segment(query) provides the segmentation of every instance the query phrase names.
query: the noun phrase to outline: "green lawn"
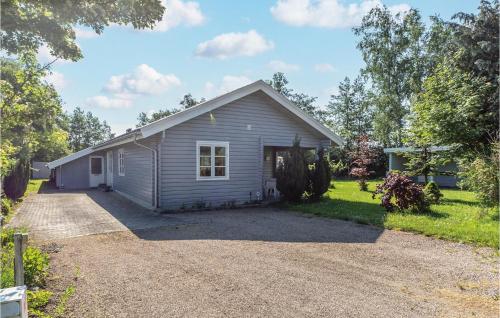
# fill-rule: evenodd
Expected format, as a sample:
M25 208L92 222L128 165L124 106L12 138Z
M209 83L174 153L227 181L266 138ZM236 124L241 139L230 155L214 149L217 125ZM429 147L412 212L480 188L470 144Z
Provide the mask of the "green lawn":
M39 191L48 180L46 179L31 179L28 184L27 187L26 192L25 190L24 197L25 197L31 193L35 193L39 192Z
M499 247L499 218L497 209L492 209L484 216L472 192L450 189L441 189L444 196L440 205L432 205L430 214L388 213L379 205L380 199L373 200L371 191L375 191L375 185L381 181L369 181L369 192L360 192L355 181L334 181L335 188L329 190L324 199L315 203L305 203L288 206L294 210L326 217L353 221L364 224L369 224L390 229L403 230L460 242L472 243L481 246Z

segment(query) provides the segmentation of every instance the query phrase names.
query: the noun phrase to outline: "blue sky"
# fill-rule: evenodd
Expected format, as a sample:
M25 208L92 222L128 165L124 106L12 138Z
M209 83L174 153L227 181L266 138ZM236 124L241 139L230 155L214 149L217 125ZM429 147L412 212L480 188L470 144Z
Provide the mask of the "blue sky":
M154 31L138 31L126 26L113 26L106 29L102 35L96 36L89 30L78 28L77 39L85 57L77 62L57 62L48 80L54 84L62 96L65 110L72 111L77 105L92 112L109 123L115 133L123 133L126 128L135 126L138 113L176 107L184 94L192 93L195 98L210 98L258 79L269 79L275 71L283 71L289 79L291 88L318 97L318 103L323 106L345 76L355 77L363 66L362 58L356 47L357 39L351 30L352 26L357 25L363 13L371 7L383 3L397 12L412 7L418 9L427 23L430 15L437 14L446 19L458 11L475 12L479 1L441 0L437 1L315 0L230 1L226 0L194 1L166 0L168 13ZM42 48L38 54L42 63L50 58L48 49Z

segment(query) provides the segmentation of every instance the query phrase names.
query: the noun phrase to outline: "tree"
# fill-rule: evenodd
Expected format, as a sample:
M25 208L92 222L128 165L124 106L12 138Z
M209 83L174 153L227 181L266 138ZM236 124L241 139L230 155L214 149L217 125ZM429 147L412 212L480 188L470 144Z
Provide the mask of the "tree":
M80 107L76 107L73 112L69 117L69 144L72 151L75 152L92 146L112 138L111 128L106 121L101 121L89 111L86 114Z
M313 168L311 172L311 197L316 200L320 198L324 193L328 191L331 181L331 172L329 164L325 157L324 149L320 148L317 155Z
M424 81L424 88L413 106L413 117L411 123L411 132L420 145L453 146L456 154L461 156L488 148L491 139L498 130L498 122L494 120L496 111L484 107L484 100L490 97L495 88L483 79L463 72L451 66L446 62L437 66L433 74Z
M315 105L317 97L310 96L304 93L293 93L293 89L288 88L287 86L289 82L283 72L278 72L274 74L271 80L266 81L269 85L273 87L276 91L282 94L295 104L296 106L304 112L310 115L314 118L323 123L326 121L327 114Z
M365 82L362 77L358 77L352 82L347 76L340 84L338 94L332 96L327 108L327 113L330 120L329 125L341 136L346 140L346 148L350 150L358 138L364 135L368 136L371 134L372 126L371 120L373 115L370 105L370 99L365 89Z
M308 187L308 175L307 166L305 158L304 151L300 146L300 138L296 136L290 149L284 159L277 169L276 173L277 177L277 188L287 201L298 202L301 200L302 196Z
M366 191L368 186L366 182L368 178L373 172L369 170L369 167L373 162L376 156L374 151L370 144L368 136L360 136L357 141L357 144L354 150L350 153L352 159L350 172L348 173L352 176L358 179L359 187L361 191Z
M187 93L189 94L184 95L182 100L178 103L182 108L176 108L161 110L154 112L150 115L144 112L139 113L137 118L138 122L135 127L141 127L145 125L176 113L194 106L205 101L205 98L202 97L199 101L192 97L192 93Z
M424 35L425 30L419 12L413 9L406 12L393 15L386 6L373 8L363 19L360 27L354 28L354 33L361 38L357 46L361 51L366 66L363 71L370 78L375 95L373 100L376 110L373 120L374 138L385 146L402 146L405 128L405 118L409 111L409 104L412 97L420 91L426 65Z
M19 56L19 61L7 59L2 59L1 68L2 78L0 85L2 96L0 103L0 109L2 117L1 133L2 139L1 149L2 153L2 165L1 174L3 186L6 194L15 199L23 194L29 178L29 168L30 162L37 153L53 160L56 156L66 154L67 147L58 148L66 143L67 136L61 126L63 114L60 99L53 86L46 83L43 79L47 71L37 63L34 54L24 53Z
M266 82L271 86L278 92L282 94L287 97L289 97L292 91L291 89L287 88L287 86L289 82L283 72L276 72L278 73L274 73L272 79L267 81Z
M1 18L2 28L0 32L2 39L2 48L9 54L18 54L28 51L37 51L41 45L47 45L53 55L58 58L76 61L83 57L81 52L75 40L75 33L74 26L79 25L92 28L97 34L101 34L106 26L113 24L125 25L130 24L137 29L152 28L156 22L161 21L165 9L158 0L140 0L134 1L122 0L100 1L96 0L70 1L46 0L48 1L6 0L2 2Z
M201 103L205 101L205 98L201 98L200 102L193 98L191 93L187 93L189 94L184 95L182 100L181 100L179 104L181 105L183 109L187 109L197 105L197 104Z

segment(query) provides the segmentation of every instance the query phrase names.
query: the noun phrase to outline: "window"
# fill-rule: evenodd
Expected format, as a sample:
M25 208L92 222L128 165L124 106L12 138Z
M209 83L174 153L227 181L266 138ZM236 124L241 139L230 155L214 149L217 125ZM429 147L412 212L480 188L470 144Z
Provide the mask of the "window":
M196 171L197 180L229 180L229 142L203 141L197 141L197 173Z
M118 175L121 176L125 176L125 167L124 152L123 148L119 148L121 149L118 149Z
M91 174L95 175L99 175L102 174L102 158L100 157L92 157L90 158L91 166Z

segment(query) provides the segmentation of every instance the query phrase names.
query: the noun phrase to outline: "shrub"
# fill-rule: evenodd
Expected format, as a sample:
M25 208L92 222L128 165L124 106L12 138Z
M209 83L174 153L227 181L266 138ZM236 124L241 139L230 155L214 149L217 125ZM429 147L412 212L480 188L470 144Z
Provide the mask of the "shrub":
M320 148L317 154L317 158L315 161L313 168L310 173L311 191L311 197L314 199L319 199L324 193L328 191L330 185L331 179L331 172L330 167L328 162L325 158L324 149Z
M6 245L2 244L2 252L0 256L0 265L1 281L0 288L6 288L15 286L14 273L14 247L13 243L7 243Z
M358 179L359 187L361 191L366 191L368 187L366 181L373 172L369 170L369 165L373 162L376 155L374 151L373 147L370 146L368 136L362 136L358 138L356 149L350 153L352 158L351 169L349 173L352 176Z
M498 141L492 145L493 150L490 155L482 155L471 161L462 161L460 164L460 171L458 175L461 179L460 186L474 192L482 205L491 207L497 205L498 205L499 193L499 185L500 179L499 175L500 163L500 145Z
M45 318L49 318L50 316L44 313L42 310L46 306L53 295L53 292L46 290L39 290L35 291L27 290L28 309L30 313L30 316Z
M2 215L6 216L10 214L12 210L12 200L3 195L2 194L1 203L1 211Z
M409 209L413 210L415 212L426 212L428 209L428 202L426 201L422 186L415 183L408 177L399 173L391 172L383 181L383 183L377 185L376 190L373 194L373 199L377 194L381 194L381 204L387 211L391 212L395 210L396 208L401 211Z
M44 286L46 278L48 274L49 262L49 257L47 253L43 252L38 248L30 246L28 246L25 251L23 255L23 261L25 273L25 284L28 286Z
M425 186L424 191L425 197L428 202L434 204L439 204L440 200L443 195L440 190L438 186L434 181L430 182Z
M308 185L308 169L306 163L303 149L300 148L300 138L296 136L290 149L287 155L285 156L282 164L280 164L276 172L277 188L287 201L298 202L301 200L303 194L306 190Z
M29 161L25 160L19 160L14 168L10 174L4 178L3 186L5 194L12 199L17 199L23 196L27 188L29 180L30 172L30 168Z

